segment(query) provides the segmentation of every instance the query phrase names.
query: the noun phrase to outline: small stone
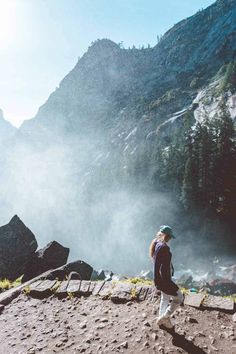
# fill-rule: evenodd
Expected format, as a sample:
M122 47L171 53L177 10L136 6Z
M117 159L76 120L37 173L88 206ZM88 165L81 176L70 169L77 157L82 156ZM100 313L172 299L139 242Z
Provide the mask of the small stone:
M158 339L158 337L157 333L152 333L152 335L151 336L154 341Z
M203 332L199 331L198 334L199 337L206 337L206 336Z
M193 342L195 338L192 336L188 336L187 339L188 340L192 342Z
M27 354L35 354L35 349L34 348L30 348L27 350Z
M147 321L145 321L144 324L145 326L150 327L151 327L150 323Z
M198 322L195 318L191 317L188 316L187 318L189 323L198 323Z
M102 323L103 324L99 324L96 328L98 329L102 329L106 327L106 324Z
M61 341L57 343L56 342L56 347L61 347L63 344Z
M117 347L122 348L123 348L127 349L128 347L128 342L126 341L124 342L123 342Z
M105 318L101 318L100 321L101 322L108 322L108 319L104 317Z
M83 322L78 326L82 329L83 329L87 327L87 324L84 322Z

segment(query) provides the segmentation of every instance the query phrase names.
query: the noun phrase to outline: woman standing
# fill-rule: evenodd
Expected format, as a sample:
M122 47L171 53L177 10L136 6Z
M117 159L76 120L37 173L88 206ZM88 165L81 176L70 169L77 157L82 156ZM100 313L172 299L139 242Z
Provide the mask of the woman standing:
M174 270L173 266L171 262L172 255L169 247L167 244L170 239L175 238L172 231L171 227L166 225L162 225L159 232L157 233L156 237L152 242L150 246L150 255L153 259L154 263L154 283L157 289L161 291L161 295L159 311L159 316L156 323L160 326L162 325L168 328L173 328L173 324L171 323L170 316L182 302L183 304L184 296L177 285L171 280L171 276L174 275ZM171 298L173 300L170 302Z

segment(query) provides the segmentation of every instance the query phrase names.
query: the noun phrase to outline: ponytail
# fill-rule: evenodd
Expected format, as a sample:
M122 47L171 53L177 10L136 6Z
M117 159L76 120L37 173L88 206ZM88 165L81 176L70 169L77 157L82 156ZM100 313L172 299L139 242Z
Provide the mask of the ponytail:
M157 241L165 241L165 239L166 235L163 233L159 231L156 235L156 236L152 241L149 248L149 254L151 258L154 256L155 248Z
M153 239L150 245L149 250L149 254L151 258L153 257L154 253L157 240L156 238L154 239Z

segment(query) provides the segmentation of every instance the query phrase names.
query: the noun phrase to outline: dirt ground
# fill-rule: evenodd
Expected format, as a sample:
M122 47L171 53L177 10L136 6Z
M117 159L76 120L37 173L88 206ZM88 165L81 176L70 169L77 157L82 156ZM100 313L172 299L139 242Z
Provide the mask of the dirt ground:
M109 300L103 300L96 296L91 296L87 298L68 298L60 300L55 297L51 297L43 300L33 299L22 294L9 305L4 310L0 316L0 354L47 353L83 353L87 354L100 353L125 353L129 354L148 353L211 353L236 354L235 324L232 319L232 314L228 314L217 311L199 310L188 306L180 307L172 316L172 321L175 326L174 330L166 330L156 325L157 311L159 306L158 302L145 301L140 303L132 302L125 304L114 304Z

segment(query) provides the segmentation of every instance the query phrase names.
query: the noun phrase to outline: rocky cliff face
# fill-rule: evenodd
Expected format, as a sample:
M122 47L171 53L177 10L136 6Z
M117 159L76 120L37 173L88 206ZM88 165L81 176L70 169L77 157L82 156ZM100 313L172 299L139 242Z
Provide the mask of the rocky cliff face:
M198 89L205 86L225 62L235 59L236 49L235 33L236 29L236 1L226 0L228 1L218 1L207 9L199 12L193 16L182 21L169 30L155 47L141 50L133 49L129 50L121 48L110 40L105 39L96 41L78 62L74 69L62 80L58 89L51 94L47 102L42 106L34 119L25 122L20 129L20 133L33 134L39 130L67 131L79 133L99 129L109 128L114 129L117 125L115 119L122 114L125 107L128 116L132 116L139 121L143 118L138 108L141 104L143 111L149 104L153 108L148 116L151 122L145 125L154 126L167 119L169 114L182 109L191 102L196 95Z

